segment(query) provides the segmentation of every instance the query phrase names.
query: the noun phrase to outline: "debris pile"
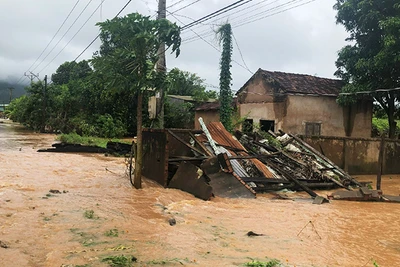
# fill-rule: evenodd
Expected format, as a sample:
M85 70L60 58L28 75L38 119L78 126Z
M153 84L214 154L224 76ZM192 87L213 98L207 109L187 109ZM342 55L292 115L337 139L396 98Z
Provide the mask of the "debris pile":
M361 184L320 153L296 136L282 132L278 135L271 132L263 137L258 135L249 136L237 131L234 136L226 130L220 122L212 122L206 127L201 120L202 130L170 129L144 129L143 134L143 175L148 178L157 182L165 187L176 188L190 193L202 199L207 200L213 196L254 198L257 192L275 191L283 189L304 190L314 198L318 196L312 189L348 188L361 186Z

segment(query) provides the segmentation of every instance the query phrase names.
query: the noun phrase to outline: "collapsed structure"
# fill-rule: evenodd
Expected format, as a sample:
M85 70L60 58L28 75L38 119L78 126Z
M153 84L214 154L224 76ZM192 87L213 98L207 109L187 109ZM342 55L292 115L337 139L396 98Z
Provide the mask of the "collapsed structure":
M202 130L172 129L144 129L143 134L143 175L148 178L157 182L165 187L181 189L190 193L202 199L207 200L213 196L254 198L257 192L277 191L281 189L304 190L314 198L318 196L312 189L323 189L360 187L361 184L320 153L296 136L290 134L269 132L264 136L257 135L249 136L237 131L234 136L226 130L221 122L212 122L207 127L202 123Z

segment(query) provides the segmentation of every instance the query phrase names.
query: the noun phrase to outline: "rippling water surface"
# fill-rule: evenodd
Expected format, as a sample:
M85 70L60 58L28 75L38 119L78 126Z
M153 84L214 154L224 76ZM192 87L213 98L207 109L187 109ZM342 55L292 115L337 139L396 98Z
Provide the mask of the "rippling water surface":
M268 257L278 259L286 266L373 266L373 260L381 266L400 266L400 204L346 202L334 201L329 204L313 205L304 193L289 194L296 200L274 200L270 194L259 195L257 199L216 199L206 202L178 190L164 189L151 182L145 181L143 190L133 190L125 174L124 158L112 158L101 155L38 153L36 149L50 146L54 139L53 135L36 134L8 122L0 124L0 240L7 244L8 248L0 248L0 266L74 266L78 265L95 266L109 266L101 259L115 255L135 256L139 261L132 266L151 266L163 263L168 266L241 266L252 259L264 260ZM400 176L384 176L382 187L385 193L398 195L400 191ZM265 234L259 237L246 237L248 231ZM375 176L360 176L359 180L365 181L374 180ZM171 227L167 221L174 217L177 224ZM60 190L60 194L48 192L53 189ZM325 196L330 192L317 192Z

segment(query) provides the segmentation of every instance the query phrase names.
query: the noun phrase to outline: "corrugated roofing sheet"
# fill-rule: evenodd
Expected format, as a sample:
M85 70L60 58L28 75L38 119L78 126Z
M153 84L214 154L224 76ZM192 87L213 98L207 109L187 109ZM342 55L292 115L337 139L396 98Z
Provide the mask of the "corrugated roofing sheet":
M218 144L234 148L238 150L243 150L243 152L239 152L236 154L243 156L244 156L248 155L247 151L243 146L232 134L227 131L221 122L211 122L207 127L212 137ZM256 167L265 177L270 178L275 178L274 176L269 170L262 162L257 159L251 159L252 162Z

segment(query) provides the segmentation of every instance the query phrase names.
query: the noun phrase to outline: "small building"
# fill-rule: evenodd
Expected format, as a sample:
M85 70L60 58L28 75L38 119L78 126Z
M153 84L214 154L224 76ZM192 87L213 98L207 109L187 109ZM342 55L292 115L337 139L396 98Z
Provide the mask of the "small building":
M251 131L254 127L258 127L262 130L282 131L309 136L327 136L370 137L372 126L372 99L359 100L353 105L344 107L339 105L336 100L344 84L341 80L324 78L309 75L267 71L260 69L244 84L236 94L237 98L237 111L239 116L246 119L242 127L243 131ZM202 105L196 109L196 128L197 126L197 118L201 116L206 123L219 119L218 111L220 106L211 105L211 106Z

